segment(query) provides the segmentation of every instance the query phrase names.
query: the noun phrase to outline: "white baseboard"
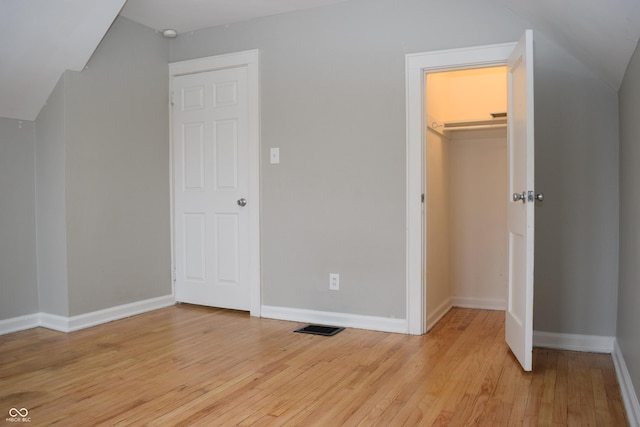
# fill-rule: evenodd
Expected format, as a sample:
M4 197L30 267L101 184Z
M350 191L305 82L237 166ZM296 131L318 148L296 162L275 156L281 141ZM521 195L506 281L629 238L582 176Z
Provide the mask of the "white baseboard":
M166 295L168 296L159 297L113 307L97 311L65 318L59 316L45 315L40 326L64 332L70 332L125 318L146 312L170 306L175 304L175 299L173 295Z
M626 411L628 420L631 427L640 427L640 404L634 388L621 350L616 340L614 343L614 349L612 355L617 377Z
M4 320L0 320L0 335L2 335L20 331L33 328L39 326L39 313L32 314L16 317Z
M443 318L442 317L452 309L453 305L451 299L446 299L443 303L427 316L427 326L426 328L427 332L439 321Z
M475 309L492 310L506 310L506 300L503 299L485 298L453 297L451 300L454 307L469 308Z
M407 333L407 323L405 319L397 319L339 313L299 309L271 306L262 306L261 316L267 318L305 323L311 323L344 327L399 333Z
M69 329L69 320L70 318L62 316L52 314L48 313L40 313L40 320L38 326L62 332L71 332Z
M571 334L559 333L554 333L538 331L533 331L533 346L538 347L565 350L586 352L603 353L612 354L614 347L615 337Z
M60 316L47 313L38 313L0 321L0 335L40 326L62 332L70 332L121 319L154 310L167 307L175 304L175 299L173 295L169 295L122 305L80 315L69 317Z

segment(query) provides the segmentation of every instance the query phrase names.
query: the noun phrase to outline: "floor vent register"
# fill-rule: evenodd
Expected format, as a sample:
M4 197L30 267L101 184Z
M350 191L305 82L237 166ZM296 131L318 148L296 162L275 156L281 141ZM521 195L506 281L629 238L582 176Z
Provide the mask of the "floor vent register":
M327 336L331 336L335 335L345 329L342 327L327 326L311 324L296 330L294 332L304 333L318 335Z

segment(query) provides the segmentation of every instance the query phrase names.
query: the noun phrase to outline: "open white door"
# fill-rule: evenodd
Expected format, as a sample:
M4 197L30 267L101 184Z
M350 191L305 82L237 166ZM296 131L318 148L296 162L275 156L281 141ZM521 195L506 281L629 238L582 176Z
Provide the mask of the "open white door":
M533 47L532 32L528 29L515 48L508 61L508 133L509 181L508 185L510 202L508 206L508 300L505 325L507 343L525 371L532 371L533 301L534 257L534 209L535 205L534 180L534 102L533 79Z

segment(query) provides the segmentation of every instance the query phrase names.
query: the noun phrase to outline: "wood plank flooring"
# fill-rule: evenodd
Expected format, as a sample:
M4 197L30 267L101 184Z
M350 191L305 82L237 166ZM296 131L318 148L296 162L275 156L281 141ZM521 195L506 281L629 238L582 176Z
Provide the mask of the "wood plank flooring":
M542 425L547 426L628 426L610 355L534 349L534 373L524 373L504 343L504 313L454 308L429 334L422 337L349 329L329 338L292 332L300 324L250 317L244 313L185 305L180 305L68 334L40 328L0 336L0 410L7 418L10 408L28 408L31 426L138 426L466 426L473 425L496 426Z

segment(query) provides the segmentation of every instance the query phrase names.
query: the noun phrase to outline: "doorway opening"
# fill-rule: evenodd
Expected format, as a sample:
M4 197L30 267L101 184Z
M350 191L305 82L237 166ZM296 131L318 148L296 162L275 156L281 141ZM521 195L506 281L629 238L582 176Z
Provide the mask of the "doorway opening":
M424 152L427 129L425 76L429 73L506 65L518 43L501 44L412 54L406 56L407 144L407 197L407 281L406 285L407 309L407 330L408 334L421 335L426 333L427 329L425 252L426 254L425 223L424 217L426 208L425 191L425 156Z
M424 155L426 210L424 215L425 237L424 253L426 288L426 330L430 329L453 307L501 310L506 309L507 293L507 258L508 246L506 201L508 174L507 147L507 70L505 66L487 67L425 73L426 125Z
M406 55L407 175L407 225L406 229L407 255L406 293L407 303L407 333L421 335L427 331L426 252L426 229L425 212L429 210L425 198L427 190L425 183L425 145L427 129L425 75L434 72L507 65L507 88L508 190L506 194L508 203L508 255L507 302L505 312L505 340L526 372L532 368L534 243L535 221L534 201L543 199L534 191L534 121L533 34L531 30L526 30L519 42L413 54Z
M259 50L249 50L240 52L177 62L169 64L171 128L171 221L173 290L176 301L249 311L251 316L261 317L262 307L260 268L261 263L260 242L260 176L259 172L260 152L259 125Z

